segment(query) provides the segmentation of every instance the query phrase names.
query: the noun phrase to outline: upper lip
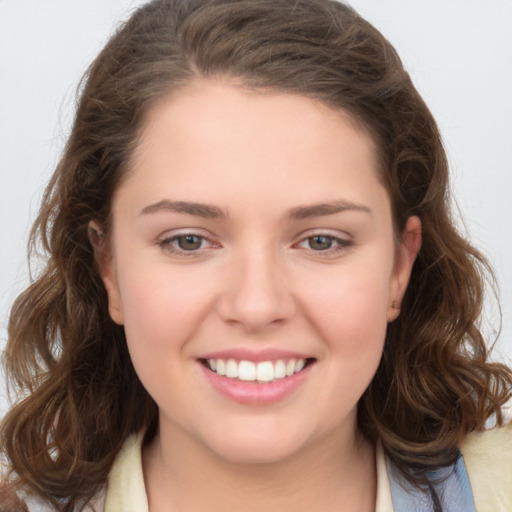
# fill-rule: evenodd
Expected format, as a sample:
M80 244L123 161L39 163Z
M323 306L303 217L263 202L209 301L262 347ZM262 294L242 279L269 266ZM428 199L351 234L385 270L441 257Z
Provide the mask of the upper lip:
M311 355L306 355L306 354L293 351L279 349L267 348L258 350L243 348L234 348L230 349L210 352L200 357L199 359L221 359L225 360L232 359L238 361L245 360L254 362L271 361L295 359L312 359Z

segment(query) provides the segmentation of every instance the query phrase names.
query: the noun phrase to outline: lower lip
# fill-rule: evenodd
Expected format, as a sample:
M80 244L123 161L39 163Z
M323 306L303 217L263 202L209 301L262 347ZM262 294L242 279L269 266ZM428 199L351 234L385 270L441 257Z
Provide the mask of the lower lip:
M266 383L260 383L248 381L242 381L221 376L205 367L202 363L199 363L206 377L214 389L223 395L238 403L250 405L265 405L274 403L284 399L292 393L307 377L310 372L311 364L307 366L297 374L270 382Z

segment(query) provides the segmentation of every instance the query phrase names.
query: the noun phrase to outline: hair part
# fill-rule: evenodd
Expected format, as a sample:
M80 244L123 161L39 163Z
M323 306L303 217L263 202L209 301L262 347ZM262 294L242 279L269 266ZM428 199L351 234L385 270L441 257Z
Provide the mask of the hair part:
M388 40L347 6L331 0L155 0L138 9L116 32L88 70L82 84L73 128L60 162L46 190L31 238L34 246L39 242L47 257L47 267L16 301L11 313L4 361L8 376L24 397L6 416L1 427L1 445L12 469L13 486L23 487L51 502L61 512L86 503L104 483L117 452L129 434L145 429L154 432L158 418L157 406L139 382L128 353L123 328L112 322L89 230L91 220L109 241L111 201L123 177L130 172L131 159L148 111L160 100L199 77L232 79L251 88L305 95L344 112L371 134L379 153L381 178L390 196L396 233L400 233L411 214L422 220L423 242L398 319L389 325L381 365L359 403L358 418L360 429L371 442L380 439L387 455L414 485L428 487L427 471L450 464L467 433L481 429L492 415L501 423L501 407L510 396L512 373L505 365L488 362L488 351L478 326L483 297L483 276L492 274L484 258L456 231L450 212L447 162L439 130Z

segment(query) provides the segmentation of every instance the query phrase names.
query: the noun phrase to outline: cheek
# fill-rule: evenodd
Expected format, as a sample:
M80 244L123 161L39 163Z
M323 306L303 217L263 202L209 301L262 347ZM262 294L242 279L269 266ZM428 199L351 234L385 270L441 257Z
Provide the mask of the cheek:
M375 267L368 270L362 268L360 272L355 269L332 276L316 286L313 293L303 294L304 307L311 321L327 342L331 352L341 353L354 359L364 360L369 352L380 358L387 326L387 317L389 297L389 275L385 272L376 272Z
M129 280L120 282L120 290L125 322L125 330L130 351L142 351L147 354L146 349L150 347L152 351L167 350L170 346L181 349L200 324L213 299L213 290L208 285L208 281L201 272L187 272L182 269L163 265L146 268L143 272L137 271L136 263L130 263L120 270L120 274L132 276Z
M147 270L138 273L131 263L123 269L123 275L132 277L121 283L121 293L125 322L124 326L129 353L136 371L144 386L157 403L170 403L172 408L179 408L180 404L176 397L187 396L189 390L183 389L182 393L169 394L169 386L178 391L184 384L178 376L182 375L183 366L193 360L189 341L194 338L201 323L209 308L211 293L205 286L205 278L198 275L189 275L181 270L172 269L166 265L153 266L151 271Z

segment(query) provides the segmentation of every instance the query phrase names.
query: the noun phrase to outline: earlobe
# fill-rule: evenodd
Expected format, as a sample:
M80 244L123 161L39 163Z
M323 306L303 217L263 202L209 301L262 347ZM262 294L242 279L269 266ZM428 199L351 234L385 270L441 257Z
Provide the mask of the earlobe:
M387 316L387 321L390 322L396 319L400 313L402 299L405 294L409 281L414 263L422 243L422 231L421 220L416 216L411 216L407 221L401 236L401 241L397 251L390 289L389 299L390 301Z
M106 241L102 231L96 222L90 221L88 227L88 232L89 240L94 250L95 258L97 267L108 297L109 314L113 321L119 325L124 323L121 300L117 280L115 268L115 261L113 255L106 245Z

